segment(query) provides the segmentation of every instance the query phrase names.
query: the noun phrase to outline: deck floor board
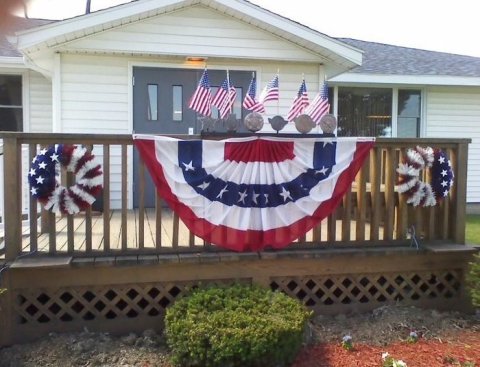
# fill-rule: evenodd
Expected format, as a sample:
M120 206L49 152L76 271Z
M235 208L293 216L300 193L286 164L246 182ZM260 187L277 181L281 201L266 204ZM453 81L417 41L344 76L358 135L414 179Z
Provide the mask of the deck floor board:
M111 210L109 218L110 224L110 248L112 252L120 252L122 248L122 233L121 210ZM155 208L146 208L144 218L144 247L147 252L156 249L156 242ZM136 209L127 211L127 249L138 250L139 238L139 211ZM169 208L162 208L161 243L161 248L173 248L173 243L174 214ZM74 215L74 247L75 253L85 251L86 237L85 218L84 214ZM92 250L98 252L104 252L103 215L92 215ZM68 248L67 217L58 215L56 219L56 246L57 252L66 253ZM193 247L200 250L205 244L201 238L194 236L193 243L190 243L190 233L184 223L180 220L178 238L178 247L183 248ZM48 252L49 246L49 238L48 233L41 233L39 224L37 241L39 252ZM328 226L326 218L321 224L321 245L328 245L327 238ZM28 230L23 232L22 247L24 252L30 252L30 236ZM335 241L342 241L342 221L337 219ZM356 232L356 222L351 220L350 240L355 242ZM367 221L365 225L365 241L370 240L370 225ZM310 244L313 240L313 231L309 231L304 238ZM380 239L384 238L383 225L379 230Z

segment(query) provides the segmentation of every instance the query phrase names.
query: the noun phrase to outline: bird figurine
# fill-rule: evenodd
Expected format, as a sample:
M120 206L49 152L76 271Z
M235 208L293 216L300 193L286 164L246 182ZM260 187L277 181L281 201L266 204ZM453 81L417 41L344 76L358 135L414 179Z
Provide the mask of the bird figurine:
M277 115L271 118L268 118L268 120L273 130L274 129L277 133L281 130L282 130L287 123L287 121L281 116Z

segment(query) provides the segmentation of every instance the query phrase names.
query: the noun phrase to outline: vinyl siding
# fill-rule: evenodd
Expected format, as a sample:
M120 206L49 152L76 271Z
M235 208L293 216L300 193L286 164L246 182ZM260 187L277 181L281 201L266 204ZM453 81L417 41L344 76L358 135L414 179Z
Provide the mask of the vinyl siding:
M29 118L30 122L29 131L34 132L52 132L52 86L51 81L47 79L42 75L34 71L29 71L28 75L29 79Z
M469 147L468 173L467 184L467 202L472 203L476 203L480 202L480 87L460 88L433 87L427 89L426 102L426 114L427 118L426 129L426 137L463 138L471 138L472 142Z
M175 12L143 20L137 23L121 27L75 41L68 45L69 50L131 53L149 55L199 55L211 57L244 58L317 62L321 61L318 55L238 20L199 5Z

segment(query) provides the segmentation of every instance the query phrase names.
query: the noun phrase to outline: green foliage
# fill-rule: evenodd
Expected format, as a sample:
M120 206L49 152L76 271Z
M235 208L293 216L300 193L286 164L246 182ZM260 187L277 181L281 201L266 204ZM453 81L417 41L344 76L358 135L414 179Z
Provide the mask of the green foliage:
M221 367L256 367L283 366L293 361L301 346L305 325L311 314L297 301L283 294L253 286L237 284L229 287L210 287L197 289L187 296L179 300L167 310L165 318L165 335L172 354L172 361L176 366Z
M474 261L470 265L469 273L467 275L467 283L469 287L473 305L479 307L480 307L480 255L478 254L474 256Z
M480 244L480 215L476 215L472 214L471 215L467 215L466 222L466 228L465 233L466 239L466 243L471 244Z

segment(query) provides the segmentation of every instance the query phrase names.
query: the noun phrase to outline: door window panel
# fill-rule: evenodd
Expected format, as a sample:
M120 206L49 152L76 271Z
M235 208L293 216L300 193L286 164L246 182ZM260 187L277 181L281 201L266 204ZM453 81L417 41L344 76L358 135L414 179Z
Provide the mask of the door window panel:
M23 131L23 118L22 95L22 77L18 75L0 75L0 131Z
M421 109L421 90L398 90L398 108L397 131L397 137L420 137Z
M147 87L148 102L147 111L147 119L150 121L157 121L158 119L158 85L154 84L148 84Z
M181 122L183 119L183 87L181 86L173 86L172 89L172 98L173 118L172 116L173 121Z

